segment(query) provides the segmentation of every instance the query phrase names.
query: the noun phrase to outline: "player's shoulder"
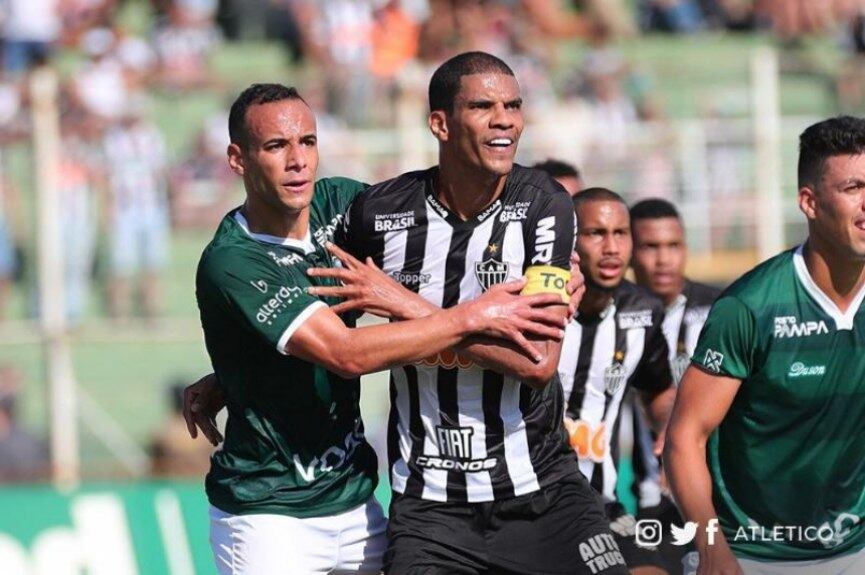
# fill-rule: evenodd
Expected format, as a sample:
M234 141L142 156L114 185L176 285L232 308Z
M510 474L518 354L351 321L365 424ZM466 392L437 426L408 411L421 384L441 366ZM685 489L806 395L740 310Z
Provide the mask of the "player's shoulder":
M657 323L663 315L664 310L663 301L646 288L624 279L614 292L617 321L622 328L643 327L650 327Z
M236 274L241 273L251 265L268 263L268 256L259 244L250 238L236 218L239 208L235 208L223 217L212 239L203 250L198 267L198 278L206 278L216 281L228 274Z
M566 199L570 197L560 184L545 171L520 165L515 163L507 179L505 193L505 198L551 198L563 195Z
M723 290L714 286L703 283L690 280L686 280L683 292L687 299L687 308L711 306L714 302L721 294Z
M408 172L387 180L369 186L362 196L364 204L371 205L396 201L401 201L412 192L419 193L424 193L428 184L433 176L434 168Z
M356 194L367 188L368 184L359 181L351 178L339 176L333 176L316 180L315 185L315 192L318 193L320 192L328 194Z
M769 309L778 300L787 296L792 288L795 280L795 272L793 258L796 248L785 251L759 264L741 276L719 295L718 299L734 298L757 315L763 310Z

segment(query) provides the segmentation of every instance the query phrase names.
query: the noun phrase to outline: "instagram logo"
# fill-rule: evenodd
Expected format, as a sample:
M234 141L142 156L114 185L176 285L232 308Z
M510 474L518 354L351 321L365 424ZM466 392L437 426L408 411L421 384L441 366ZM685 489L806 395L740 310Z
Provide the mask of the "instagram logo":
M653 520L641 520L636 522L635 538L636 544L641 547L656 547L662 542L662 527L660 521L652 519Z

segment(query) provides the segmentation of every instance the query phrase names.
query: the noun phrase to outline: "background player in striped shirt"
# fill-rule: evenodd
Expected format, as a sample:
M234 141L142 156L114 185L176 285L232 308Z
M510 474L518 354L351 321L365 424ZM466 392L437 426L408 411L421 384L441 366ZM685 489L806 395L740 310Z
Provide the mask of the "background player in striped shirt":
M673 204L664 199L647 199L634 204L630 210L634 249L631 264L637 284L646 288L662 299L665 309L663 328L669 351L669 358L674 380L678 384L695 348L699 334L711 305L720 293L719 289L687 279L685 275L687 248L684 230L679 213ZM653 449L656 439L641 409L632 400L634 489L638 505L637 519L660 519L664 533L670 531L669 524L684 525L670 496L666 483L661 478L660 462ZM681 573L682 559L690 546L673 546L668 537L659 545L670 573Z
M636 573L663 573L664 562L657 550L638 547L634 541L635 521L617 500L618 429L623 398L629 388L637 389L658 432L664 428L675 395L668 360L667 346L662 331L663 305L658 297L624 279L632 251L631 224L627 205L618 194L603 188L590 188L575 195L573 202L579 225L576 247L586 284L586 290L575 317L567 327L558 371L566 401L566 423L572 446L578 455L581 470L604 499L608 520L629 568Z

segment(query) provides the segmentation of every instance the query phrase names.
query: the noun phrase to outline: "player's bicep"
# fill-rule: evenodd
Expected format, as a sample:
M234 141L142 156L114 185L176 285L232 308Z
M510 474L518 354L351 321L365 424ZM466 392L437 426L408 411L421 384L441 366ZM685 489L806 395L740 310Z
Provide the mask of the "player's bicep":
M726 415L741 385L741 379L708 373L693 364L686 371L679 386L672 418L670 425L671 433L680 432L685 436L708 437L718 426Z
M341 353L344 350L348 329L339 316L325 306L317 309L298 326L286 341L283 349L285 353L324 367L332 371L340 371Z

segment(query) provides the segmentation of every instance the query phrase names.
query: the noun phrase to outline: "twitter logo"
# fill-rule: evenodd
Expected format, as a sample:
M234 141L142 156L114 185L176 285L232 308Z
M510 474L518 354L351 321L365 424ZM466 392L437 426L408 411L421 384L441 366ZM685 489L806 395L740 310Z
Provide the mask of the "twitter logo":
M683 527L678 527L674 524L670 524L670 529L673 540L672 544L678 546L683 546L688 544L694 540L697 531L698 523L690 521L687 521Z

